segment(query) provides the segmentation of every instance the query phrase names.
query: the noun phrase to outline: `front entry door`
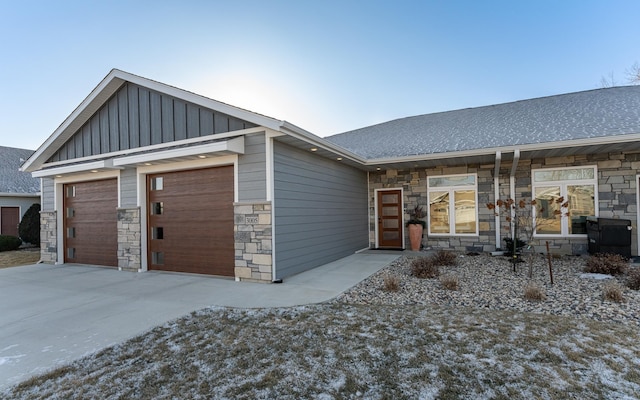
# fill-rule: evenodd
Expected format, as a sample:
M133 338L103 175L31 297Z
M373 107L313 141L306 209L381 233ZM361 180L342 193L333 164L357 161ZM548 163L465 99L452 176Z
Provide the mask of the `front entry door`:
M403 216L402 207L402 194L401 190L379 190L377 194L378 213L377 217L378 229L378 247L383 248L402 248L403 244L403 229L402 220Z

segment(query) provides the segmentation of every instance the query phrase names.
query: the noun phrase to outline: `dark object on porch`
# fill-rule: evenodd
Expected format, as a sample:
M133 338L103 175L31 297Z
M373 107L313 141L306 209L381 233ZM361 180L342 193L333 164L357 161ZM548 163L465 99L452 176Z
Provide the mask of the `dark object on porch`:
M631 221L622 219L599 218L595 217L587 217L588 252L591 254L604 253L618 254L626 258L631 258Z

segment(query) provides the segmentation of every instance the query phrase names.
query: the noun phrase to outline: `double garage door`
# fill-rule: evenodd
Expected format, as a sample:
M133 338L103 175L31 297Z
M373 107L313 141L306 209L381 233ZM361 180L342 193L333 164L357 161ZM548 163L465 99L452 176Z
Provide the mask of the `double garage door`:
M147 269L229 276L234 276L233 166L147 175ZM117 266L117 179L65 184L65 262L113 266Z

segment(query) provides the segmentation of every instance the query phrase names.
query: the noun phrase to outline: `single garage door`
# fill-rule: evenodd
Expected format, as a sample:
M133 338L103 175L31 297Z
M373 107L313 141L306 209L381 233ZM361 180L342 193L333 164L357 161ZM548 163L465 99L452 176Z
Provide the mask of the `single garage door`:
M19 230L18 228L20 220L20 212L19 207L0 207L0 234L4 235L19 236Z
M211 168L147 175L148 259L148 269L228 276L234 276L234 181L233 166Z
M117 178L95 181L64 184L64 246L65 250L64 259L65 263L77 263L118 267L117 254Z

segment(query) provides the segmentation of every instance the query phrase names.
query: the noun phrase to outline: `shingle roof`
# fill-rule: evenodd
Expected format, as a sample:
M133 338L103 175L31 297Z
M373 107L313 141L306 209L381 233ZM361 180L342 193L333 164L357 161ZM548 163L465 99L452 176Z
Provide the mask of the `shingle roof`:
M32 150L23 149L0 146L0 193L31 194L35 194L40 192L40 179L32 177L30 173L18 171L21 165L33 152Z
M389 158L521 145L629 134L640 133L640 86L626 86L585 91L480 107L403 118L327 137L325 139L368 159Z

